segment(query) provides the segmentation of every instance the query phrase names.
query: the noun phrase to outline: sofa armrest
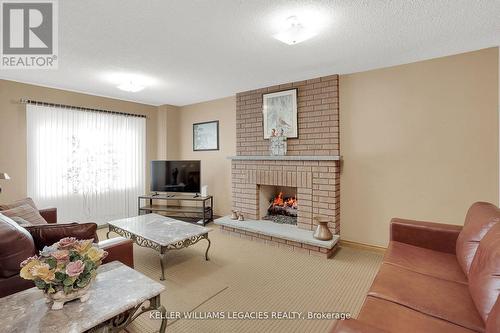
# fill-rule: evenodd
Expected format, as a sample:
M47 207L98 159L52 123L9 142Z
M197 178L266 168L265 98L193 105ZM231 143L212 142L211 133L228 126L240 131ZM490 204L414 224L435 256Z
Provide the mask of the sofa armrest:
M133 250L133 241L122 237L115 237L115 238L104 240L99 242L98 244L100 248L108 252L108 256L103 260L103 263L106 263L114 261L119 261L128 266L134 269Z
M57 223L57 208L46 208L48 209L43 209L39 210L40 215L44 218L47 222L48 223L52 224Z
M337 320L329 332L332 333L386 333L386 331L382 330L371 325L367 324L355 319L351 319L347 320Z
M391 241L395 241L424 248L446 253L455 254L456 241L463 226L436 223L393 218L390 225L390 237Z
M93 223L84 223L80 224L76 223L70 224L36 225L25 227L25 229L32 235L35 246L38 250L42 250L44 246L49 246L63 238L68 237L74 237L78 239L92 239L97 240L97 236L96 232L97 228L97 224Z

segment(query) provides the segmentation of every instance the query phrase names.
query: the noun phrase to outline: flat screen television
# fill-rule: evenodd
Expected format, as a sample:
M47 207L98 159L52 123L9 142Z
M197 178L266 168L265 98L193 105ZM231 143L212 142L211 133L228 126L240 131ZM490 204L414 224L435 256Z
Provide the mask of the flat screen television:
M151 161L151 186L150 188L152 192L175 192L196 193L200 193L200 170L201 164L199 160L185 160L181 161Z

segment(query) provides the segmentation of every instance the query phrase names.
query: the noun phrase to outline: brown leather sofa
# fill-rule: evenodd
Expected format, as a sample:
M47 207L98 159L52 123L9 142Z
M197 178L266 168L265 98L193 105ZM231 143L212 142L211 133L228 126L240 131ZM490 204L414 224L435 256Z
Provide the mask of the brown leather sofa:
M500 222L500 210L494 205L478 201L470 207L463 227L458 226L393 218L390 228L391 238L382 265L370 289L357 319L337 321L330 332L341 333L368 332L423 332L427 333L440 332L477 332L500 333Z
M50 245L65 237L75 237L81 239L88 239L93 238L98 243L99 247L107 251L109 255L105 258L104 263L117 260L133 268L133 241L120 237L98 242L96 231L98 226L94 223L76 224L57 224L57 209L47 209L39 212L49 224L45 225L40 225L23 228L10 219L0 214L0 298L32 287L34 286L33 282L22 279L19 275L20 267L20 263L25 259L34 255L46 245Z

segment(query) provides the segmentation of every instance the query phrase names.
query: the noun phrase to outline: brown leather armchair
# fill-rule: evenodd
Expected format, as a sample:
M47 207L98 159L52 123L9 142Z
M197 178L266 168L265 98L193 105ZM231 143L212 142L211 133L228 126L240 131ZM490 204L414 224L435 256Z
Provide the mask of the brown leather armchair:
M96 235L97 226L95 223L73 224L57 224L57 209L47 209L39 212L49 224L43 225L32 226L25 228L21 227L16 223L10 219L0 214L0 298L29 288L34 287L33 282L22 279L19 275L20 267L20 263L27 258L34 255L46 245L50 245L65 237L75 237L81 239L87 239L94 238L94 241L98 243L99 247L107 251L108 255L104 263L117 260L133 268L133 241L120 237L98 242L97 233Z
M331 328L332 333L379 332L423 332L427 333L456 332L475 332L500 333L500 211L495 205L478 201L469 208L463 227L436 223L398 219L392 219L390 227L391 239L382 265L370 289L357 319L338 321Z

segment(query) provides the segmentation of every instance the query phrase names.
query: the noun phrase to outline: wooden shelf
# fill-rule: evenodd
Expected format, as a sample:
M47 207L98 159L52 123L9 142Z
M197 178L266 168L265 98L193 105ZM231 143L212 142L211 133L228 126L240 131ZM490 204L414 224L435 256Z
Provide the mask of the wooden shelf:
M140 210L147 211L157 212L158 211L164 211L182 213L203 213L203 207L187 206L162 205L155 204L153 205L146 205L139 208ZM211 208L206 206L205 211L209 212Z
M208 196L204 197L200 196L195 197L195 195L193 194L173 194L169 196L162 194L158 194L160 195L143 195L138 197L141 199L164 200L173 201L177 200L184 201L198 201L196 202L206 201L210 200L212 196Z
M194 214L202 218L203 224L213 220L213 196L196 196L193 194L180 194L173 194L143 195L138 197L138 213L139 215L151 213L156 213L167 216L171 214L173 218L181 214ZM181 201L189 201L191 205L182 205ZM196 205L192 205L195 201Z

